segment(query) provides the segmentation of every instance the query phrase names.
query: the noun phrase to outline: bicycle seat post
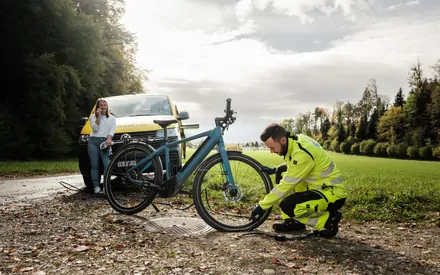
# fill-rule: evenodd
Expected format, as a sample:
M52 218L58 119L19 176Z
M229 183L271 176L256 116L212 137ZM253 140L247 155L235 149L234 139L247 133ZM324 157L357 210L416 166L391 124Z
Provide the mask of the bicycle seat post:
M163 126L164 134L164 141L166 142L168 140L167 131L167 126L165 125Z

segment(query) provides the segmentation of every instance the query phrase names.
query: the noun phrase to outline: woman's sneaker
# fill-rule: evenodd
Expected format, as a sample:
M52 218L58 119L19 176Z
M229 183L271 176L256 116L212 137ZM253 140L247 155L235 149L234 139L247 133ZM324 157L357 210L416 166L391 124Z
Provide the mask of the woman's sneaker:
M101 188L98 186L99 187L95 187L94 190L94 194L97 194L101 192Z
M278 233L294 231L305 230L306 229L305 225L300 223L297 221L293 219L287 219L282 223L274 223L273 226L274 231Z

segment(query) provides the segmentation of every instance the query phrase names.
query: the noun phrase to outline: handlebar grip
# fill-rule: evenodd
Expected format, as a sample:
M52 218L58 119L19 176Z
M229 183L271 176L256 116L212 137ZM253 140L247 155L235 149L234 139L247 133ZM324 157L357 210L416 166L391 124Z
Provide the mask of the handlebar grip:
M226 106L226 110L229 111L230 111L231 107L231 99L229 98L225 101L227 102Z

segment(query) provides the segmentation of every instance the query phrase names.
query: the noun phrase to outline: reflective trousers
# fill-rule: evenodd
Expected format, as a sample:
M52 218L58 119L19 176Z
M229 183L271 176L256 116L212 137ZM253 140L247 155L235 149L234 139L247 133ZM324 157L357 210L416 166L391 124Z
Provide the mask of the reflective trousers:
M307 184L301 181L296 188L296 192L283 198L280 204L283 219L292 218L301 223L310 226L317 230L321 230L323 228L329 217L330 213L339 209L345 204L346 198L346 189L344 184L330 184L324 189L309 188ZM282 178L282 174L287 170L287 166L284 165L277 168L275 176L276 180L276 184L278 184Z

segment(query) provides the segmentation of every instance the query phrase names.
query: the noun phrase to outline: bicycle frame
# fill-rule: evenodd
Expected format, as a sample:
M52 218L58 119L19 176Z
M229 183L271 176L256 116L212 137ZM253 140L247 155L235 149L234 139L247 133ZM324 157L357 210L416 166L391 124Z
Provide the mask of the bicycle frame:
M140 184L143 182L132 179L129 172L144 165L142 171L145 171L150 165L149 161L155 157L165 154L165 164L166 182L168 183L172 177L171 172L171 167L169 167L169 148L176 146L184 142L199 139L203 137L207 137L181 169L176 173L177 185L175 189L178 192L191 175L197 168L216 145L218 145L219 151L222 158L222 166L226 174L227 181L235 190L236 186L233 179L228 157L224 144L222 130L221 126L217 126L211 130L200 133L190 137L171 142L165 139L163 144L152 153L133 166L127 171L127 175L131 182L132 181Z

